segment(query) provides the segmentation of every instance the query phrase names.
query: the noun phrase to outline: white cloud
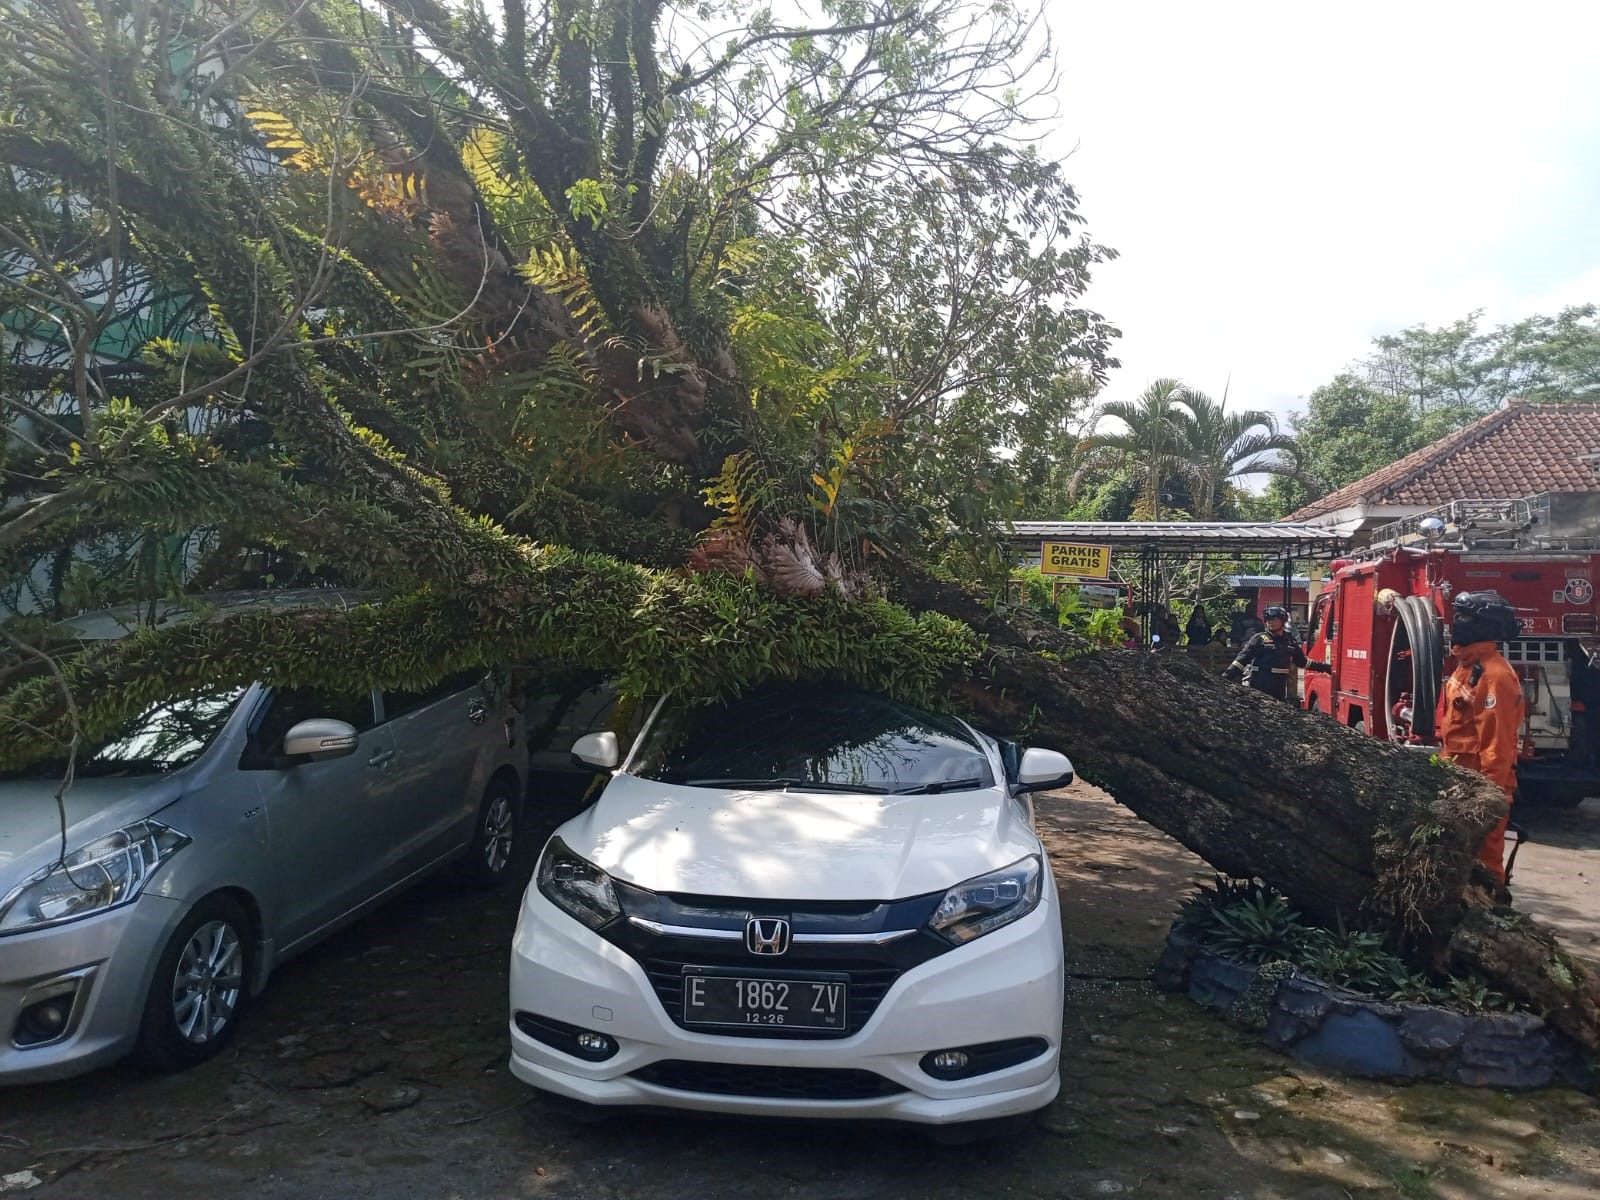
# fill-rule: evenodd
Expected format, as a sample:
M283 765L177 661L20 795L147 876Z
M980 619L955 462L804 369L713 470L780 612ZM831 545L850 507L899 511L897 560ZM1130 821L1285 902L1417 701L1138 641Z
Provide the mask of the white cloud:
M1108 396L1132 396L1152 378L1171 374L1218 395L1231 374L1233 402L1284 411L1366 349L1372 335L1419 322L1441 323L1483 307L1494 322L1600 297L1600 234L1592 220L1600 190L1600 81L1592 50L1600 41L1600 5L1585 3L1341 5L1126 3L1091 6L1051 0L1048 7L1062 69L1061 116L1048 144L1058 154L1077 148L1069 167L1094 236L1123 254L1099 272L1087 300L1125 330Z

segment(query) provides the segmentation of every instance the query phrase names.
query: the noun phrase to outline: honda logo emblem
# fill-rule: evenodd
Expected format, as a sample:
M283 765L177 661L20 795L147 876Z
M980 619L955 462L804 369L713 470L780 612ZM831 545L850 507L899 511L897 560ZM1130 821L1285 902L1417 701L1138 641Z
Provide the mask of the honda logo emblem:
M755 955L777 956L785 954L789 948L791 937L790 922L781 918L750 918L747 923L745 934L745 944L748 951Z

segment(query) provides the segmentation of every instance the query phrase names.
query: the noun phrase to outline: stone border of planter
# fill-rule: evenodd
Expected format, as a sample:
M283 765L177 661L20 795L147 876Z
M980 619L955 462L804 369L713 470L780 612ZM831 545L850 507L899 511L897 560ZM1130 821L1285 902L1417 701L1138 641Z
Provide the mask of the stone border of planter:
M1531 1013L1468 1014L1436 1005L1379 1001L1305 977L1286 963L1244 964L1207 949L1173 926L1154 973L1154 983L1165 991L1184 993L1198 1005L1223 1013L1237 1024L1259 1031L1269 1046L1316 1067L1362 1077L1443 1080L1474 1086L1524 1090L1565 1083L1588 1090L1595 1079L1581 1048Z

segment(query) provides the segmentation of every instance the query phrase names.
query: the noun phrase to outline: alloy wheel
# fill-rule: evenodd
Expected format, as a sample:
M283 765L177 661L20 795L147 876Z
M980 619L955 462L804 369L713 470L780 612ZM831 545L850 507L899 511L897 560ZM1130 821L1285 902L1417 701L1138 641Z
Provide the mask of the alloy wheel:
M233 1019L243 985L241 941L233 926L222 920L213 920L196 927L181 953L173 981L172 1014L180 1035L191 1044L205 1044L221 1035Z
M497 875L505 869L511 857L514 833L515 814L511 800L503 794L494 796L485 813L483 832L483 861L491 875Z

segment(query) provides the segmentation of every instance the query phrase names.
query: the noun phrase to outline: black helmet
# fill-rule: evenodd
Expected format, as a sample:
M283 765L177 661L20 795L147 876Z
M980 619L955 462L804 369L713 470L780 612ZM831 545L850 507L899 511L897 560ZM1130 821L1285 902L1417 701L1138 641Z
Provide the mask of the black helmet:
M1281 606L1271 606L1265 609L1264 615L1265 619L1269 621L1277 619L1288 621L1289 617L1289 613L1287 609Z
M1521 635L1521 623L1510 603L1495 590L1456 593L1452 601L1454 619L1451 632L1452 645L1462 646L1483 642L1497 642L1515 639Z

